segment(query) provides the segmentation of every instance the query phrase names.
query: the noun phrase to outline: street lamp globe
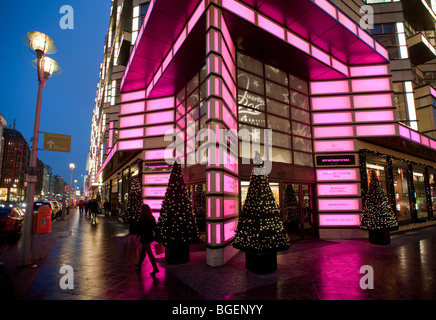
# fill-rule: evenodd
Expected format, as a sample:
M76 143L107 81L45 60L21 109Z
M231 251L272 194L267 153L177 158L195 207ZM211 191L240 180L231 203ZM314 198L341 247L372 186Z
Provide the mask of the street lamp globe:
M31 31L23 37L24 43L35 53L44 56L47 54L53 54L57 52L57 49L55 45L53 40L48 36L43 33L36 31Z
M70 163L69 166L69 167L72 171L75 167L75 164L74 163Z
M61 73L61 69L56 61L53 59L45 56L40 59L39 60L39 66L38 63L38 59L36 59L32 61L32 65L38 70L40 70L43 74L44 78L49 78L54 74L59 74Z

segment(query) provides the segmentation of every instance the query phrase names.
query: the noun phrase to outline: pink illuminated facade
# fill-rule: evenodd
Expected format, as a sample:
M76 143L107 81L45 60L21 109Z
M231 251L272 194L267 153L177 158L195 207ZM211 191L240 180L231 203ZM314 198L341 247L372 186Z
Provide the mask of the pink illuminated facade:
M367 235L358 228L367 190L367 170L375 169L384 180L386 192L403 223L433 221L435 210L436 141L398 122L389 67L388 51L356 23L327 0L259 1L247 0L193 0L185 1L155 0L150 2L120 82L119 113L105 124L104 155L93 176L109 191L113 203L125 197L114 191L134 174L142 174L143 199L158 217L169 176L169 159L181 159L185 181L192 196L197 185L202 185L206 195L206 237L207 263L212 266L224 265L237 251L231 246L237 224L239 211L244 202L252 166L248 160L252 158L251 147L255 141L263 158L271 163L269 178L271 189L279 206L283 204L287 187L294 188L303 215L299 231L303 237L326 238L361 238ZM273 135L269 146L266 131ZM138 158L141 162L140 169L133 164ZM406 199L412 189L414 196Z

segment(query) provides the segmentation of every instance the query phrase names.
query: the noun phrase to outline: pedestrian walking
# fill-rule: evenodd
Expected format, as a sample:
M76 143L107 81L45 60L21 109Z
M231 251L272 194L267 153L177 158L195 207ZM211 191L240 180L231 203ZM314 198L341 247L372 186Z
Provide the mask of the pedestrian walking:
M93 224L94 223L96 222L96 216L100 211L99 205L96 199L93 199L89 201L88 205L88 209L89 209Z
M111 207L110 203L107 199L104 203L105 218L106 216L106 219L109 215Z
M89 212L89 210L88 206L89 200L87 201L85 201L84 207L85 213L85 217L87 217Z
M156 263L156 260L152 252L151 243L155 240L155 236L156 222L150 208L147 204L143 204L141 208L140 219L138 225L138 236L142 245L141 251L138 263L136 265L140 270L146 254L147 254L153 267L153 272L149 273L153 278L159 270Z
M84 203L83 199L81 199L78 204L79 208L80 217L81 216L82 216L84 211L85 201Z

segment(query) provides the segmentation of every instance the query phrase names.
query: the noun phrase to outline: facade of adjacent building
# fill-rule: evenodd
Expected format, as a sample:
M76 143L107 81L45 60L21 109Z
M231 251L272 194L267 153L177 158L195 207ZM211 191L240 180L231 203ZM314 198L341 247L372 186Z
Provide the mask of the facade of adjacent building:
M113 214L122 214L129 197L129 183L134 175L142 175L143 199L158 217L168 181L171 162L177 157L182 163L184 178L192 195L200 184L206 192L206 232L207 264L217 266L225 263L236 253L231 245L252 170L253 151L258 150L264 159L272 191L279 206L283 204L287 188L293 188L302 214L301 235L319 238L361 238L367 235L359 228L370 170L375 170L401 226L433 222L436 210L436 138L418 111L434 108L424 102L426 86L431 97L431 83L423 84L413 77L419 63L431 65L431 61L415 61L412 43L408 47L410 58L394 59L394 52L375 31L363 29L359 23L361 1L296 0L292 1L214 0L194 0L184 1L156 0L145 3L113 0L111 21L101 70L93 116L89 162L89 192L101 194L111 201ZM376 24L384 32L384 21L376 19ZM395 21L396 30L402 30Z

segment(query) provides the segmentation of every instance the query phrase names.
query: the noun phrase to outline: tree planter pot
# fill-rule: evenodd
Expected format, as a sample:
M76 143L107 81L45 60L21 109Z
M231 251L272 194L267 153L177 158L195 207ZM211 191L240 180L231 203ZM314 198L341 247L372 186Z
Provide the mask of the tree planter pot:
M369 242L373 244L386 245L390 244L391 240L390 239L390 231L388 230L376 230L372 231L369 231Z
M259 274L265 274L275 272L277 269L277 252L271 253L257 254L245 252L246 265L246 269L252 272Z
M188 244L184 245L170 245L166 247L165 248L165 261L169 264L173 264L186 263L190 261L190 249Z

